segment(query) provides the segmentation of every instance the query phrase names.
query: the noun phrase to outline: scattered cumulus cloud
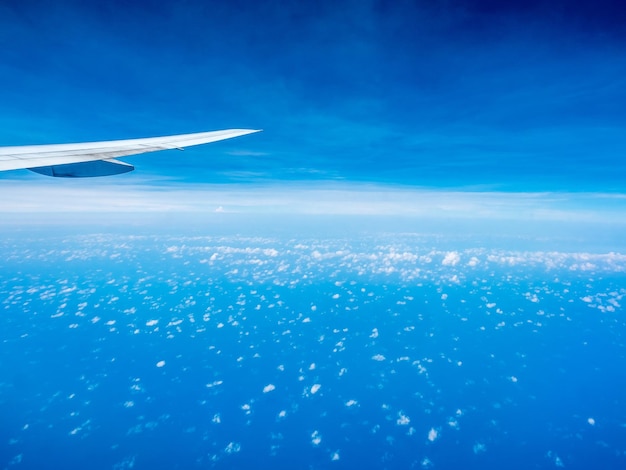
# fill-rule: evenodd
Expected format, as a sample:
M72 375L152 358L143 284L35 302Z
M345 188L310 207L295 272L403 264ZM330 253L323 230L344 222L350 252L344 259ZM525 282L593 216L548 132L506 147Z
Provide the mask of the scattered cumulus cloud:
M447 266L455 266L459 263L460 259L460 256L458 252L455 251L446 253L442 262L442 265Z
M405 426L410 424L410 419L407 415L402 412L399 412L398 415L396 422L397 425Z

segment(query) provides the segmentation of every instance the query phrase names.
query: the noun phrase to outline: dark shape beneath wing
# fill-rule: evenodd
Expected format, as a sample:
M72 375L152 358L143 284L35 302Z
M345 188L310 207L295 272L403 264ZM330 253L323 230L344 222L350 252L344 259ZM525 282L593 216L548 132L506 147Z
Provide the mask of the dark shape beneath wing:
M134 166L126 163L111 159L106 160L99 160L75 163L29 168L32 171L43 175L55 177L75 178L90 177L107 176L126 173L134 170Z

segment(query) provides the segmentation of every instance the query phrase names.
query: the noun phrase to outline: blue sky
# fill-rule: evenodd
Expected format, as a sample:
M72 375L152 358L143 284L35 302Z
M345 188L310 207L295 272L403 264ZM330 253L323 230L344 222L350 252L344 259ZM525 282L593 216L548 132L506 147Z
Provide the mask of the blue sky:
M0 144L11 145L133 138L229 128L264 128L263 133L179 152L167 152L128 158L138 169L133 173L87 184L105 191L112 185L176 189L182 185L231 184L273 187L306 185L311 181L346 186L376 185L393 191L410 189L520 193L603 193L615 204L626 191L626 29L626 8L619 1L431 1L209 2L191 0L171 2L86 2L10 1L0 4ZM0 174L0 182L19 181L38 192L43 177L20 171Z

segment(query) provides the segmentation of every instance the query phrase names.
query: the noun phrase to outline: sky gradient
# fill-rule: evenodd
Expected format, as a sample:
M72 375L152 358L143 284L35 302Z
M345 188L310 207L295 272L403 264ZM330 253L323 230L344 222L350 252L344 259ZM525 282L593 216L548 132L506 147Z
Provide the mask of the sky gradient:
M190 2L84 2L10 1L0 4L0 145L41 144L144 137L230 128L263 128L263 133L177 152L163 152L124 159L136 165L135 173L87 182L50 182L25 170L0 173L2 199L19 206L14 185L35 193L44 187L111 192L111 185L132 186L138 191L179 191L185 184L201 192L204 185L220 184L222 191L279 191L285 188L319 187L363 192L364 185L377 191L440 191L489 193L499 202L502 194L559 194L582 212L612 206L615 214L624 214L620 195L626 193L625 128L626 120L626 8L616 1L577 2L573 1L444 1ZM594 194L589 199L571 193ZM602 203L589 206L601 194Z
M0 173L0 468L124 469L165 468L505 468L626 469L626 131L626 9L624 0L388 0L244 1L0 0L0 146L129 139L235 128L264 129L259 133L207 145L122 158L137 169L124 175L80 179L49 178L23 169Z

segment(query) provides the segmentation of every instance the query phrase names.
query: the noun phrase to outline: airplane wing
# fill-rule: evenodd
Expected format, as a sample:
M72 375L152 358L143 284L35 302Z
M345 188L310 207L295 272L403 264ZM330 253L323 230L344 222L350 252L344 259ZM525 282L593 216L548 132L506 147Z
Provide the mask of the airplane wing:
M4 147L0 147L0 171L19 169L28 169L47 176L64 177L83 177L104 176L123 173L134 170L134 166L114 159L119 157L163 150L174 149L182 150L186 147L214 142L253 133L260 130L240 129L225 130L161 137L82 143Z

